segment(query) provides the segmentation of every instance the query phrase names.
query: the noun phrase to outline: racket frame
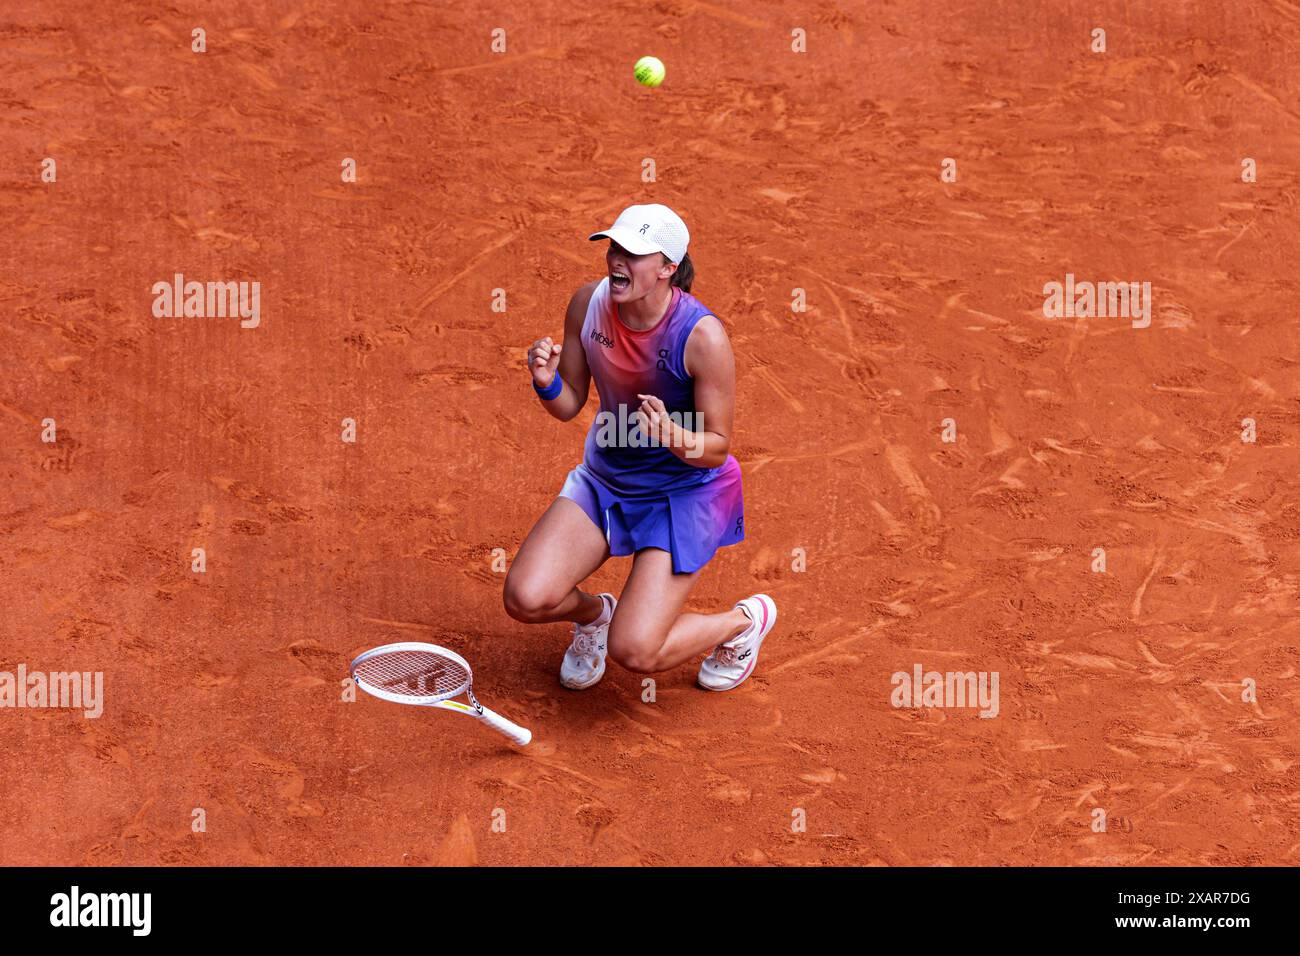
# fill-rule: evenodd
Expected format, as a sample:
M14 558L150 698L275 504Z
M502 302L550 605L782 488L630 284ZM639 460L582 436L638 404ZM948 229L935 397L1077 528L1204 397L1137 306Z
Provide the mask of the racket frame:
M443 647L425 642L399 642L372 648L357 656L350 664L350 677L366 692L381 699L396 703L419 706L430 706L457 696L463 692L467 692L477 711L481 713L483 709L472 693L472 670L467 660L455 652ZM357 676L357 667L366 661L375 657L402 652L432 652L439 656L448 658L462 667L466 674L466 683L453 692L435 695L428 695L418 698L414 695L389 692Z
M427 706L452 710L479 719L520 746L526 746L531 740L531 731L484 707L476 698L472 689L472 669L464 657L444 647L425 642L398 642L373 648L358 655L350 664L350 675L354 683L366 693L386 701L412 706ZM357 668L370 658L401 652L427 652L446 658L462 667L466 674L466 683L453 692L437 695L426 695L422 698L386 691L357 675ZM464 692L470 701L469 705L450 699Z

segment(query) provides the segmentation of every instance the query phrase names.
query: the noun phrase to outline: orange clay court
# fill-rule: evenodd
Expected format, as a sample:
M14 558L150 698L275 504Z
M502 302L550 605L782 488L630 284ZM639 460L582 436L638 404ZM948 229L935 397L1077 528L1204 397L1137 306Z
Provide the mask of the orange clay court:
M0 860L7 864L662 864L891 865L1290 864L1300 853L1297 669L1300 665L1300 335L1296 328L1300 6L1292 2L977 2L493 4L254 2L177 5L13 2L0 15L3 375L0 379L0 669L103 671L106 701L98 720L62 709L0 709ZM557 683L569 625L522 626L503 612L501 572L579 457L596 400L566 425L541 410L523 363L530 341L559 333L572 290L604 273L603 246L585 239L632 203L668 203L690 224L696 295L724 322L738 361L734 453L744 471L747 539L710 562L688 606L714 609L765 590L782 608L754 677L731 694L699 691L691 664L657 675L657 701L642 702L642 676L612 665L600 686L575 694ZM480 699L534 731L524 750L458 715L341 696L351 657L399 639L445 644L471 660ZM150 287L174 276L261 283L260 320L154 317ZM915 668L1000 674L1000 711L891 705L892 675ZM1149 328L1115 317L1044 317L1044 283L1077 280L1151 283ZM668 66L661 88L637 86L631 65L651 53ZM630 560L611 559L589 588L618 589Z

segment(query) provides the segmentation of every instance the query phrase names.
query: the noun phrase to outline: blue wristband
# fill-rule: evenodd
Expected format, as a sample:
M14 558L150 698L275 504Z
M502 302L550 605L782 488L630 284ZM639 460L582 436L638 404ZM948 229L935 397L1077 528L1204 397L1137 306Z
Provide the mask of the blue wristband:
M539 397L546 402L556 398L561 394L564 384L558 373L553 379L551 385L543 389L537 385L536 381L533 382L534 389Z

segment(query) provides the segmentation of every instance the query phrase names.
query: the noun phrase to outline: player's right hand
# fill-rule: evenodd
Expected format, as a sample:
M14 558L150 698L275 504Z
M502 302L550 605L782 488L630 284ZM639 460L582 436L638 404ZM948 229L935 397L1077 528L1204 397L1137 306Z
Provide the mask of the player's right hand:
M561 344L554 343L550 336L535 341L528 351L528 365L534 381L541 388L549 387L552 383L556 374L562 348Z

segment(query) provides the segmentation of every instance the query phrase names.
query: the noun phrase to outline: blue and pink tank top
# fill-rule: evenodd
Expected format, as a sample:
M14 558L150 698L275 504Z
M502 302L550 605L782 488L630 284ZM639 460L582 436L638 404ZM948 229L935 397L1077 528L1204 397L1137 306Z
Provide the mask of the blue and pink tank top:
M634 416L641 403L638 394L656 395L670 412L685 416L678 422L691 431L708 430L696 414L693 377L687 374L684 362L686 342L697 323L711 312L691 295L676 287L664 318L650 330L636 331L623 323L610 296L608 276L593 290L582 329L582 344L600 399L600 410L587 435L584 456L585 468L619 494L637 495L679 491L707 483L726 465L711 469L697 467L679 459L668 447L632 447L633 443L645 438L635 428ZM631 429L637 437L623 440Z

